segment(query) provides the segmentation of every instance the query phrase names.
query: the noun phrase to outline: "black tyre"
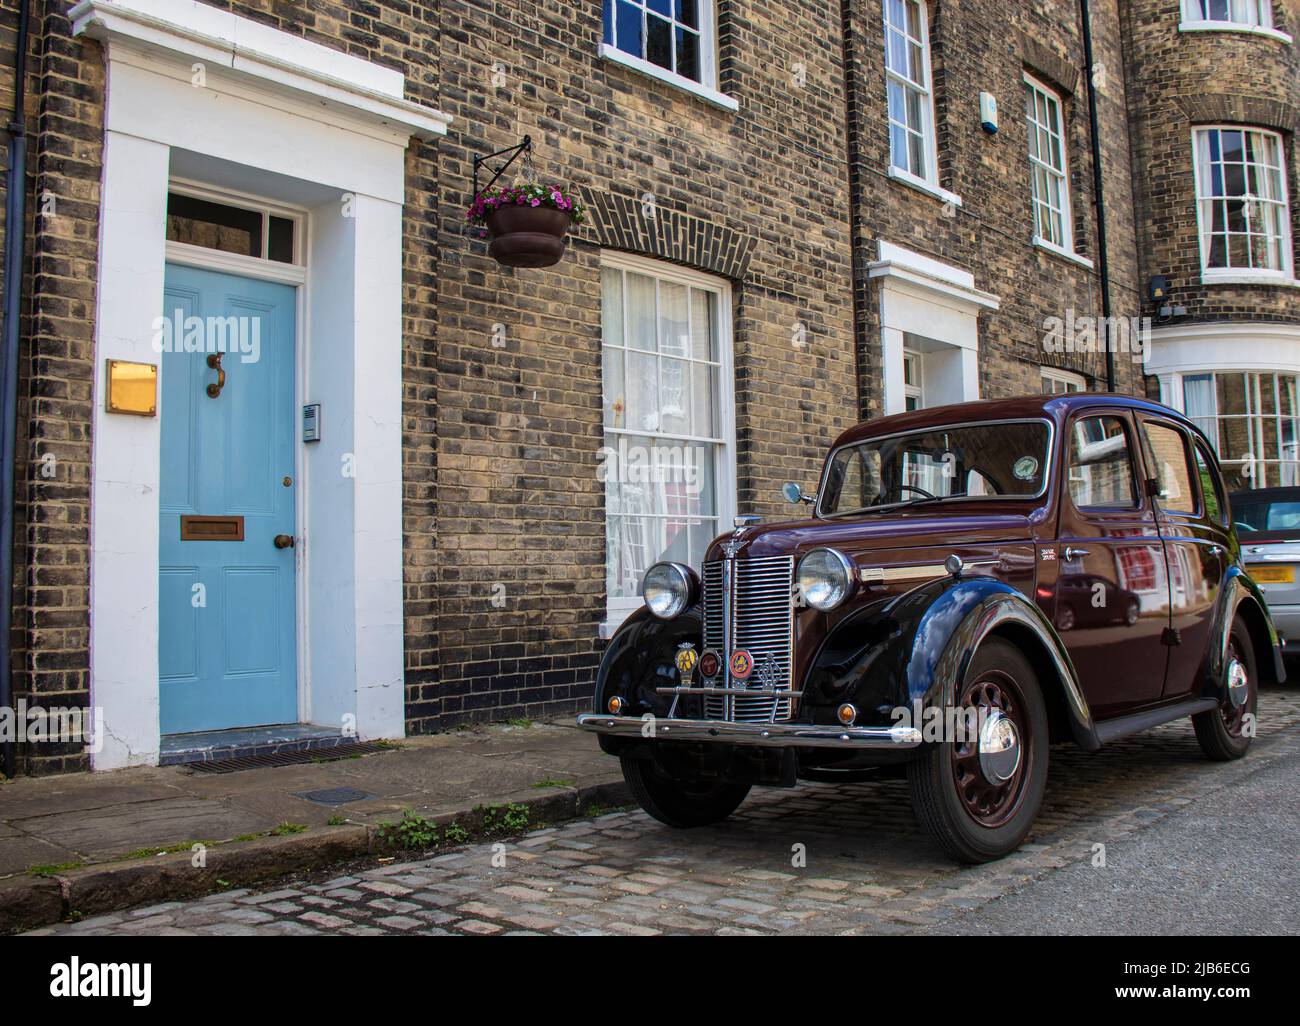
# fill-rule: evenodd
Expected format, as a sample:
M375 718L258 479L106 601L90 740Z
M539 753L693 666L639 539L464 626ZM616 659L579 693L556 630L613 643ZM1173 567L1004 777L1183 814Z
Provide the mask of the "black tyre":
M693 784L674 780L657 774L651 761L624 757L620 760L625 781L639 804L653 818L672 827L687 828L710 825L727 818L743 801L751 789L748 784Z
M1192 721L1197 739L1207 757L1216 761L1229 761L1243 757L1250 747L1251 735L1247 731L1247 715L1254 719L1257 700L1257 679L1255 657L1248 632L1242 620L1234 620L1228 642L1224 672L1229 685L1222 703L1216 708L1193 716Z
M957 693L957 707L981 710L988 734L930 745L918 759L908 764L908 776L914 811L922 825L945 851L964 863L980 863L1003 857L1021 844L1035 820L1042 800L1048 772L1048 724L1045 706L1034 668L1017 647L998 638L981 644Z

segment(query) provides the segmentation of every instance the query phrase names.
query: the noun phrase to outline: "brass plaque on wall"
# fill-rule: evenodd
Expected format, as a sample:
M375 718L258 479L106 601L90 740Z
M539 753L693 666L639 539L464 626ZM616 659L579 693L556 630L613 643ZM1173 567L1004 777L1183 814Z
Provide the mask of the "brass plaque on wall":
M244 516L216 516L182 515L180 519L181 541L244 541Z
M156 416L157 407L157 376L158 370L157 365L109 359L107 363L107 386L106 407L108 412L150 417Z

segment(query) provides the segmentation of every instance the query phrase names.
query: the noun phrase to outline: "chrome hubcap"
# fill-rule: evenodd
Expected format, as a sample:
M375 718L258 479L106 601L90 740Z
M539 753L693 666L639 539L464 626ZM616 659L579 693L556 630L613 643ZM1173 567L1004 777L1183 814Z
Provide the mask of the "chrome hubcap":
M994 709L985 719L979 730L979 765L982 774L989 783L996 785L1004 784L1014 776L1019 766L1021 755L1021 748L1018 730L1014 722L1000 711Z
M1229 661L1227 675L1227 686L1229 701L1234 709L1241 709L1249 699L1249 682L1246 668L1242 662L1234 658Z

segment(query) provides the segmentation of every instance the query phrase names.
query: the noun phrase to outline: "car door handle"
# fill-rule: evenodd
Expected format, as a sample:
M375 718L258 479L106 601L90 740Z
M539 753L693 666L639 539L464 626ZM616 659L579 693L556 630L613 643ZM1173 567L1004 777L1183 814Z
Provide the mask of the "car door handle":
M293 548L295 545L295 540L292 535L284 534L279 534L274 537L273 543L277 549Z
M1071 546L1067 546L1063 553L1065 561L1071 561L1075 559L1087 556L1091 550L1086 548Z

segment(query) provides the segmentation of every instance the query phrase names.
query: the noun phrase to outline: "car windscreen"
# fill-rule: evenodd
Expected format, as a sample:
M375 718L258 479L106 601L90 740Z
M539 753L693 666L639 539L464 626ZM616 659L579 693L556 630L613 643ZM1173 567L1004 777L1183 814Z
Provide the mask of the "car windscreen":
M1036 420L985 423L942 427L871 439L837 450L830 463L818 507L822 516L840 516L907 503L929 503L972 498L1031 498L1043 493L1049 460L1049 428L1046 422Z
M1268 498L1247 492L1234 495L1231 501L1232 516L1240 539L1244 542L1259 540L1300 539L1300 494L1287 498Z

